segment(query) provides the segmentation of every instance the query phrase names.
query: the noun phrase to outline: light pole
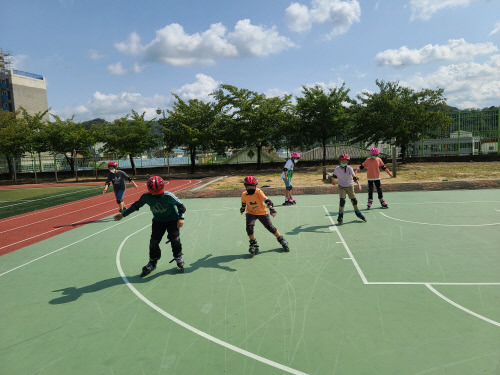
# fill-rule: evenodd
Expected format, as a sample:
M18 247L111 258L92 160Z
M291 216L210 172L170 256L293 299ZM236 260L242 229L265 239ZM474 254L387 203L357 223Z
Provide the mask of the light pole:
M170 156L168 151L167 153L167 173L169 176L170 172ZM158 115L162 114L164 119L165 119L165 110L158 108L156 111L156 112Z

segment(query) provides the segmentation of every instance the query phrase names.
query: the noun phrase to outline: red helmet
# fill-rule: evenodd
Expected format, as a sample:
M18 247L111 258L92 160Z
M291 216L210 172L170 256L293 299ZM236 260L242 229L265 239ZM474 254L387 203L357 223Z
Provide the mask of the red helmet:
M340 154L338 158L340 160L350 160L350 158L349 154L345 153L347 154Z
M111 167L117 168L118 166L118 164L116 162L112 161L111 160L108 164L108 168Z
M164 180L159 176L152 176L154 177L150 177L147 183L147 188L150 193L154 195L158 195L163 194L164 190Z
M245 186L256 186L258 183L257 179L253 176L246 176L243 182Z

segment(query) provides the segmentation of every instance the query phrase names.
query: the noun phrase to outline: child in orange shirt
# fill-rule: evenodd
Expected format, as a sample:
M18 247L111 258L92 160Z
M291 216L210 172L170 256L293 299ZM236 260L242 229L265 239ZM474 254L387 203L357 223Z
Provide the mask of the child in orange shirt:
M392 174L379 156L379 152L378 148L372 148L370 151L370 157L368 158L356 169L356 173L360 170L367 168L368 192L368 199L367 208L370 209L372 205L373 199L373 186L375 185L378 194L378 198L383 208L388 208L387 204L383 198L383 194L381 186L380 176L380 172L379 167L383 170L391 177L393 177Z
M254 232L255 221L258 220L263 224L265 228L275 236L285 252L289 252L289 247L287 242L280 233L273 225L267 211L266 204L269 209L271 216L276 216L272 201L268 199L261 189L256 188L258 181L254 176L248 176L244 178L244 183L246 191L242 193L241 198L242 205L239 212L242 214L246 211L246 230L249 237L250 243L249 251L252 257L258 253L259 249Z

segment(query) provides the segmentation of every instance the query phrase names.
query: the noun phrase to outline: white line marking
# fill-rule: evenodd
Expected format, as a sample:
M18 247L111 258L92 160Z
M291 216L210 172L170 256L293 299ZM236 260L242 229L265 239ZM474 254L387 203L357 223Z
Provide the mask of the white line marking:
M489 226L500 225L500 222L496 223L484 224L452 224L426 223L410 221L391 217L383 213L379 213L382 215L390 219L398 221L403 222L422 225L438 226L453 227L478 227Z
M127 221L131 220L142 215L146 213L147 212L144 212L134 216L134 218L122 220L122 221L107 228L101 230L90 235L67 245L44 255L34 259L2 273L1 272L0 277L13 271L41 259L50 255L58 252L66 248L85 240L98 234L108 230Z
M29 200L25 200L22 202L4 206L0 207L0 209L6 208L18 205L20 204L29 203L40 200L49 199L56 197L62 196L70 194L74 194L89 190L95 189L95 187L94 187L87 189L83 189L66 193L57 195L52 195L48 197L41 198Z
M496 209L494 210L500 212L500 210Z
M370 285L428 285L426 284L435 285L441 285L462 286L478 286L482 285L487 286L500 286L500 282L374 282L370 281L365 284Z
M485 321L489 323L497 326L500 327L500 322L495 321L491 319L485 317L472 311L457 303L451 300L439 292L435 289L429 284L425 284L428 289L447 302L456 307L467 313Z
M129 281L122 269L120 261L120 257L123 246L128 239L135 234L143 230L148 227L143 227L125 238L120 245L116 255L116 264L119 272L124 282L130 289L133 293L149 306L173 322L198 335L215 343L233 351L268 365L292 374L303 375L307 375L307 374L297 370L265 358L235 346L208 334L188 324L165 311L156 305L139 292Z
M350 258L351 258L354 265L364 284L367 284L367 280L359 265L350 250L340 232L335 224L326 207L324 205L323 207L327 215L334 227L334 228L338 235L341 240L341 242L344 246Z
M196 191L208 185L213 183L226 177L228 176L223 176L208 182L208 183L205 184L200 186L193 189L192 190L192 191Z

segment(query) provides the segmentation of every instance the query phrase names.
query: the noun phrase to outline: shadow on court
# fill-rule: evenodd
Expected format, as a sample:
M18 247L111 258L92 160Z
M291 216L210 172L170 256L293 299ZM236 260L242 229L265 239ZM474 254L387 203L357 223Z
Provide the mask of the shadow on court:
M87 221L82 221L74 223L63 225L54 226L53 228L54 228L74 227L88 224L99 223L115 221L114 220L113 218L106 218L104 219L93 220Z
M160 272L156 272L143 278L138 275L140 270L138 268L138 274L133 276L127 276L128 281L132 284L141 284L149 282L159 277L166 275L170 275L175 276L193 272L201 268L214 268L232 272L238 271L237 270L223 264L236 260L243 259L251 260L250 253L241 253L241 254L217 256L213 257L211 253L199 259L185 267L184 273L181 273L177 267L167 269ZM55 305L73 302L85 294L97 292L112 287L125 284L122 277L115 277L96 282L92 284L78 288L76 287L68 287L52 291L55 292L62 292L62 296L50 300L49 304ZM257 257L269 252L283 252L281 248L262 251L259 251ZM159 263L158 268L170 265L167 263Z

